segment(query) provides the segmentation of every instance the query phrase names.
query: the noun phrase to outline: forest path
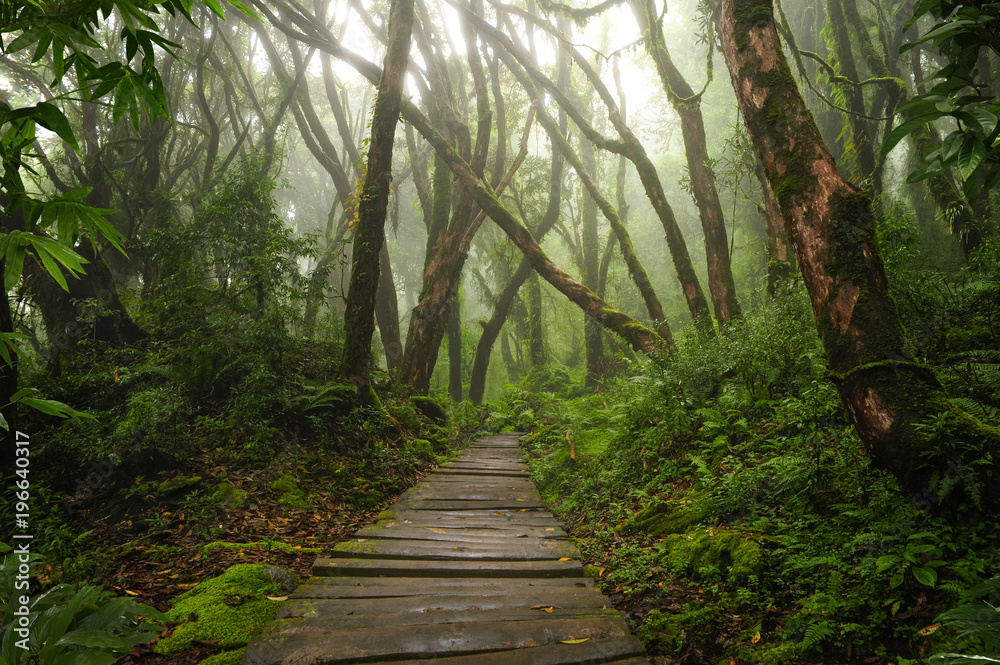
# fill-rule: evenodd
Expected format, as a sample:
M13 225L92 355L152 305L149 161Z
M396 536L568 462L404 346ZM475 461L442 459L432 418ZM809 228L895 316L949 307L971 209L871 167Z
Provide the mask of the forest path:
M615 663L619 665L647 665L643 646L608 600L583 573L579 552L542 501L529 475L515 434L488 436L472 444L465 454L440 467L407 492L373 525L360 529L353 538L336 546L332 557L316 559L312 576L283 605L276 620L265 627L261 637L251 641L242 660L244 665L353 663L357 662L414 665L431 659L445 665L567 665L577 663Z

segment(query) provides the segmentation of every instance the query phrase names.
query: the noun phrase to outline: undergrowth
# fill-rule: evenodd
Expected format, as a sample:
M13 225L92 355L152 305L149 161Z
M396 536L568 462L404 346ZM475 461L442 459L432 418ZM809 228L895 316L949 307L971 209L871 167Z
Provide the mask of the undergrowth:
M933 625L936 614L958 602L963 593L997 572L997 531L993 522L949 522L925 513L901 491L894 477L873 467L824 373L824 359L805 294L799 292L777 301L762 302L713 340L699 340L688 327L679 334L677 351L670 358L633 362L625 375L608 382L603 392L569 396L531 390L530 383L509 386L503 401L492 405L489 424L526 431L533 479L560 516L573 523L584 556L604 569L600 582L627 612L651 653L689 662L801 663L830 657L831 662L869 658L884 662L926 654L949 643L955 632ZM963 387L955 396L991 409L991 393L973 380L983 368L949 365L945 356L944 375Z

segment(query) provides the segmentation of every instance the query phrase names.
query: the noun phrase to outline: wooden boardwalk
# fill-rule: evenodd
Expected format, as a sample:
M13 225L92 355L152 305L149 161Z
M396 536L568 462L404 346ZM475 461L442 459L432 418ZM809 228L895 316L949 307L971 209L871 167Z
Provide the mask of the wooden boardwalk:
M338 544L332 556L316 560L312 577L283 604L276 620L265 627L261 637L250 642L243 660L244 665L318 665L330 663L392 663L396 665L427 665L429 658L444 665L556 665L610 663L621 665L648 665L641 642L632 636L626 623L583 573L578 550L543 503L529 476L515 435L492 435L473 444L465 454L441 467L405 493L374 525L359 530L351 540Z

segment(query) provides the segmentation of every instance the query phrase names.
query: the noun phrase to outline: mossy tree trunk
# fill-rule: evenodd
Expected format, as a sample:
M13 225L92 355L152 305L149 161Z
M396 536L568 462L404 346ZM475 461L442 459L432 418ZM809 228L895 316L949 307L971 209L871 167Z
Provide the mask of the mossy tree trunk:
M413 0L392 0L389 21L389 44L373 113L367 175L360 196L358 219L352 258L352 271L346 301L344 355L340 365L340 375L353 381L363 399L368 399L371 392L369 371L376 295L379 283L380 255L385 241L384 226L390 191L392 156L395 131L399 116L404 72L409 62L409 52L414 10Z
M542 293L541 286L536 273L532 272L525 285L525 296L528 312L528 339L529 357L533 368L543 367L547 361L544 348L543 326L542 319Z
M416 107L409 103L404 103L404 116L429 141L436 151L448 164L462 188L473 196L476 202L528 259L531 265L544 279L608 330L619 335L637 351L652 352L665 349L664 340L655 332L647 328L630 316L611 307L594 293L568 275L549 259L529 232L500 202L490 190L488 183L484 182L428 121Z
M782 284L787 285L790 281L795 272L795 266L794 255L789 245L788 238L780 208L765 174L763 166L759 160L755 160L755 174L761 186L767 237L767 254L766 291L769 296L774 297L779 291Z
M704 234L710 294L715 315L720 327L741 313L732 272L724 214L715 183L715 178L708 152L700 95L696 94L671 59L662 31L662 27L652 0L631 0L631 5L643 35L647 51L653 60L669 102L679 116L692 191Z
M379 283L376 297L375 314L384 351L386 356L387 368L390 372L394 372L398 367L402 356L398 310L398 304L389 253L387 243L383 243L379 258L380 266Z
M447 324L449 371L449 392L453 401L460 402L463 397L462 370L462 346L460 297L457 291L452 298L449 307L449 316Z
M597 223L597 203L589 191L582 191L581 212L582 231L581 246L583 258L582 272L583 284L592 291L596 291L599 277L599 247ZM584 314L584 324L586 367L585 386L592 387L600 384L604 362L603 332L600 324ZM597 164L593 145L586 137L581 137L580 148L583 169L590 174L595 174Z
M876 238L872 201L842 178L802 98L782 51L774 23L771 0L712 0L734 89L749 132L776 197L797 254L831 372L844 405L874 464L893 473L910 495L925 500L928 507L940 506L943 492L956 485L989 506L1000 504L1000 484L995 479L1000 458L1000 431L956 409L933 373L912 360L888 285ZM952 427L947 441L927 440L919 428L922 422L938 414L947 413ZM946 498L952 506L963 498L954 493Z

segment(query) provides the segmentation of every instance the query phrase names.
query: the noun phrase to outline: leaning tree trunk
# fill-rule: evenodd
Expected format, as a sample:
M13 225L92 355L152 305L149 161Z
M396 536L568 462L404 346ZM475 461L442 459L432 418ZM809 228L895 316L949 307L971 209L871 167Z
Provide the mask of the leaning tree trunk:
M386 356L387 368L391 373L398 368L402 355L398 309L398 305L387 243L383 243L380 253L380 270L378 290L376 296L375 313L383 347Z
M449 393L454 402L462 402L463 395L462 370L461 308L459 292L455 292L451 299L449 307L449 315L446 332L448 340L449 376Z
M367 400L371 393L369 368L374 321L375 300L379 282L380 254L385 240L384 227L390 187L393 144L402 96L403 75L409 61L409 49L413 18L413 0L393 0L389 20L389 45L373 113L371 139L369 147L367 176L361 191L357 227L352 258L352 270L346 302L344 354L339 373L355 382L359 396Z
M927 508L938 507L949 487L960 487L989 506L1000 504L1000 487L995 478L1000 451L1000 430L985 425L954 407L934 373L911 358L895 305L891 298L876 238L875 221L870 197L843 180L802 98L784 56L773 19L771 0L713 0L728 66L741 111L789 230L812 305L829 367L845 407L874 464L893 473L907 492L925 501ZM918 427L923 420L940 413L949 413L950 442L928 441ZM953 507L962 498L952 495L946 498Z
M723 210L715 182L715 176L708 153L704 122L701 110L701 95L695 93L681 73L672 62L652 0L632 0L631 4L643 34L647 51L652 57L668 100L680 119L693 197L698 208L704 236L710 293L716 318L721 326L741 314L733 276Z

